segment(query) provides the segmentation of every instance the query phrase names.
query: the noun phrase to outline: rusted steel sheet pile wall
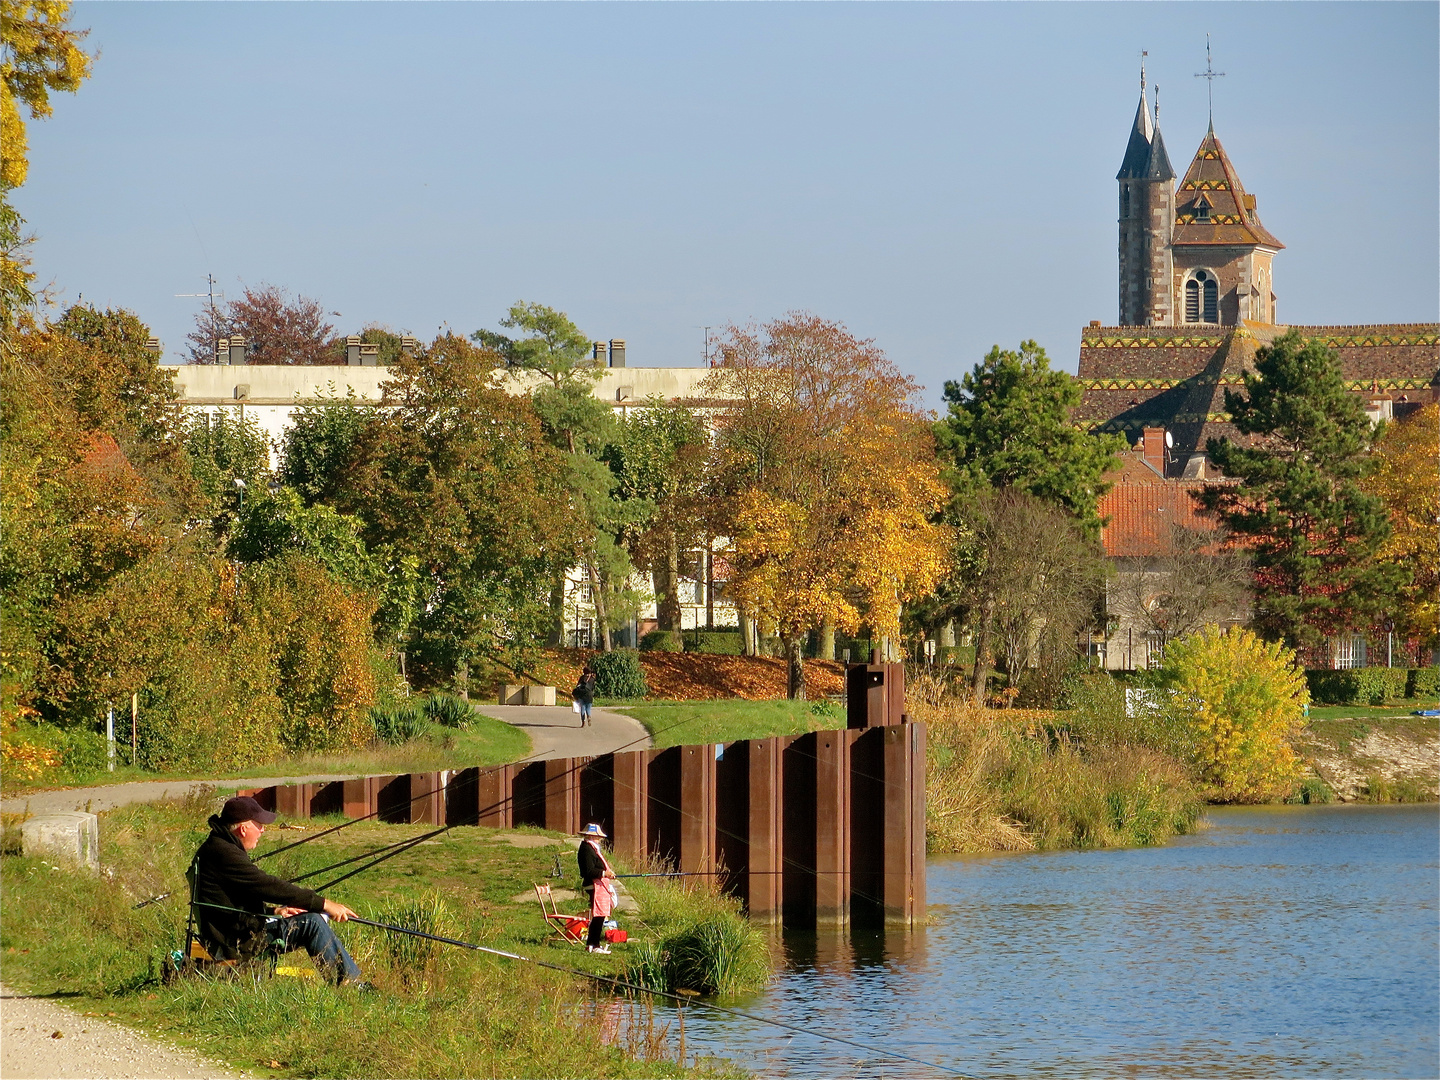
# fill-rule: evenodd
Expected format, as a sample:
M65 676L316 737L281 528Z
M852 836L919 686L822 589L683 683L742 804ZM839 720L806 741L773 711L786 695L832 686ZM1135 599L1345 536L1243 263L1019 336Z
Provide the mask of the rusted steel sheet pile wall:
M333 812L388 822L509 827L528 824L573 834L589 821L602 824L618 853L638 868L646 860L686 873L712 875L743 901L751 918L793 925L912 923L925 913L925 725L909 723L903 712L903 666L853 665L847 672L848 728L801 735L511 764L492 768L367 777L347 781L263 789L254 793L264 804L295 819Z

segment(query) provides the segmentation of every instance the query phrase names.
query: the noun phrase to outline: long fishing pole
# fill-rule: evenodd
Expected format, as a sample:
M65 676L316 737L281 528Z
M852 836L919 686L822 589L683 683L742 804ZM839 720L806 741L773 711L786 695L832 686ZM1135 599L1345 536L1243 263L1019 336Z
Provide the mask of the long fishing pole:
M584 978L613 987L670 999L682 1006L703 1007L719 1013L741 1017L763 1024L849 1046L867 1053L905 1061L959 1077L968 1075L951 1068L894 1051L877 1047L729 1007L634 983L612 976L598 974L456 939L353 916L347 921L497 956Z

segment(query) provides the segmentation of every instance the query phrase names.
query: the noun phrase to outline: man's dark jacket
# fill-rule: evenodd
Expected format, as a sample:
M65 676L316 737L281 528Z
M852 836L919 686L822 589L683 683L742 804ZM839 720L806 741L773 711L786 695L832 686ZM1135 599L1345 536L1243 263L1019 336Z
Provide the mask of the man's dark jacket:
M209 819L211 834L197 851L195 862L195 916L199 925L199 938L217 959L247 958L256 954L269 940L263 932L265 904L293 906L313 912L323 912L324 898L315 892L267 874L255 865L247 851L217 814ZM249 914L223 909L238 909Z

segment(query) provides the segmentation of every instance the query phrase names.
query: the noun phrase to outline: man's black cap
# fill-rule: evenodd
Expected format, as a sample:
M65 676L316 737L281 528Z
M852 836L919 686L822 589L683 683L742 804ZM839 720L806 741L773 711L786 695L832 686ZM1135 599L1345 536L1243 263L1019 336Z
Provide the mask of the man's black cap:
M220 817L224 824L231 825L246 821L254 821L262 825L272 823L277 815L262 808L258 801L249 796L238 796L225 801Z

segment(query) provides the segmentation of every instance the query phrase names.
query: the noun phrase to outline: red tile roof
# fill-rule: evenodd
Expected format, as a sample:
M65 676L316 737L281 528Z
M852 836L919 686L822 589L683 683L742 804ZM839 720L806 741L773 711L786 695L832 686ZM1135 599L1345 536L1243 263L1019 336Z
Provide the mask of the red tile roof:
M1165 479L1146 463L1138 450L1123 455L1124 461L1119 472L1108 477L1115 485L1099 500L1098 513L1108 523L1102 527L1101 539L1106 555L1112 557L1129 557L1161 554L1168 550L1172 523L1193 530L1209 530L1215 528L1214 520L1197 512L1192 494L1207 485L1203 482Z

